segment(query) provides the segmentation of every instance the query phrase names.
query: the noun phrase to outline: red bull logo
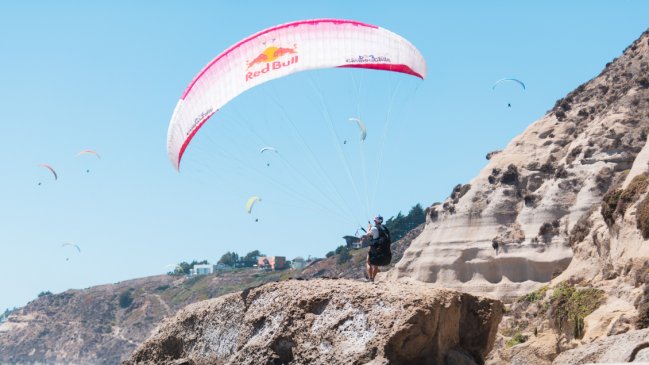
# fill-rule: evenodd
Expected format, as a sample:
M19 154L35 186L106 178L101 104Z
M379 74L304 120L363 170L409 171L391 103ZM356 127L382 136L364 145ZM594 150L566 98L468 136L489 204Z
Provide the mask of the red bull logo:
M263 74L289 66L298 62L298 58L295 44L293 48L285 48L272 46L267 48L260 54L252 60L248 62L247 68L248 72L246 74L246 82ZM293 55L289 60L277 60L286 55ZM266 65L256 70L249 70L257 65L264 64Z

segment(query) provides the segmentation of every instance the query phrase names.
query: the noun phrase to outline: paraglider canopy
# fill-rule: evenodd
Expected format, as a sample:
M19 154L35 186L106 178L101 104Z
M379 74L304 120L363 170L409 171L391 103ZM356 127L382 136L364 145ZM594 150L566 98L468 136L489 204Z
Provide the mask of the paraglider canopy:
M504 78L495 82L492 87L492 90L496 90L494 89L500 84L506 82L513 82L519 84L523 89L524 90L526 89L525 84L521 81L517 79L513 78Z
M70 246L71 247L76 248L76 250L80 253L81 251L79 246L73 243L67 242L62 244L62 247Z
M76 156L78 157L85 154L90 154L94 155L99 159L101 159L100 155L96 152L97 151L86 149L88 150L83 150L79 152Z
M58 176L56 172L53 168L53 167L48 164L41 164L38 166L48 169L53 174L54 178L54 180L58 180Z
M261 199L261 198L257 196L253 196L249 198L246 203L246 212L250 214L255 203L262 200Z
M360 137L361 141L364 141L367 135L367 131L364 123L358 118L349 118L349 122L350 121L356 122L360 130Z
M398 35L380 27L356 21L336 19L317 19L297 21L269 28L246 38L230 47L215 58L195 76L182 95L175 108L169 124L167 139L167 152L172 165L178 170L185 150L196 133L208 119L230 101L245 91L262 83L301 71L326 68L360 68L382 70L409 74L423 79L426 75L426 66L423 56L410 42Z
M276 149L272 147L263 147L265 148L261 148L260 153L262 153L262 154L267 151L272 151L276 153L278 153L277 149Z

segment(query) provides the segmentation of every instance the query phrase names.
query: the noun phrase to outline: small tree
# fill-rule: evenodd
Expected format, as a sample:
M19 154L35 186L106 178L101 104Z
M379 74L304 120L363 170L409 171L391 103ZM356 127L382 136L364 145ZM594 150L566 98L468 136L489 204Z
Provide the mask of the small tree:
M334 251L330 251L328 252L327 252L326 256L327 258L331 257L335 255Z
M128 289L121 293L119 297L119 306L124 309L129 307L132 304L133 300L132 293L132 289Z
M53 294L49 291L42 291L38 294L38 298L44 297L45 296L49 296Z
M233 252L225 252L227 253L223 254L218 263L224 264L230 266L235 267L238 261L239 261L239 257L237 253Z
M252 267L257 264L257 259L259 256L263 256L265 255L261 254L259 250L255 250L246 254L241 260L243 262L243 266L246 267Z
M184 261L180 263L179 263L174 270L174 275L188 275L190 272L191 267L192 269L192 265Z
M340 251L337 262L339 265L344 263L350 260L352 257L347 247L343 247Z

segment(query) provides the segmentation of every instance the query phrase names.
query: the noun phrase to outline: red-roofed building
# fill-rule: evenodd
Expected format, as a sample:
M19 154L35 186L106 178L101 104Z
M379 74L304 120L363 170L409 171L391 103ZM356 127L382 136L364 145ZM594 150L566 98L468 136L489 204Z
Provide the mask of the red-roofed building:
M281 256L258 256L258 267L261 269L266 269L275 271L276 270L281 270L286 268L286 258Z

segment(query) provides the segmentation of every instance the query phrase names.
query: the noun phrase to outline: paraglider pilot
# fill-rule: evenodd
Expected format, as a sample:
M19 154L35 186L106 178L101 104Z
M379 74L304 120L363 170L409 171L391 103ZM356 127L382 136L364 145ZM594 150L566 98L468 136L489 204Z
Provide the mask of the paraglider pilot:
M391 260L390 243L390 236L387 228L382 225L383 221L383 217L381 215L377 215L374 219L374 224L373 228L368 221L368 233L360 238L362 241L369 239L371 243L366 263L367 275L369 281L374 282L376 276L379 271L379 266L384 266L389 264Z

